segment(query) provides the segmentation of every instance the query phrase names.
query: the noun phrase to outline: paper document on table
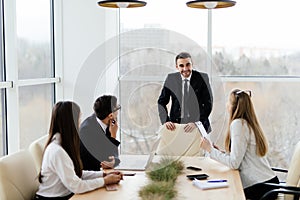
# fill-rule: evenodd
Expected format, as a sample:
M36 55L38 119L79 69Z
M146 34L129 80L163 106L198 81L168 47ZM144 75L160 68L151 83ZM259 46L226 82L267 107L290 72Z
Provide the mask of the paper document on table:
M208 139L208 135L202 123L200 122L202 121L197 121L199 122L195 122L196 125L199 131L202 135L203 137Z
M220 188L228 187L229 185L227 181L225 182L214 182L202 181L195 179L197 180L193 180L193 185L203 190L209 189L213 189Z

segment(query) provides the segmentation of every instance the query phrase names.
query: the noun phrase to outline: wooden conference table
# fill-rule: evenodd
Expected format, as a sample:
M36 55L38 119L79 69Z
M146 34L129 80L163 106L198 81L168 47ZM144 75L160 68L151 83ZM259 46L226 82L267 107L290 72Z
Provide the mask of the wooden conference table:
M182 174L177 178L176 183L176 189L178 193L176 200L191 200L195 199L199 200L203 199L208 200L217 200L221 199L232 200L243 200L245 199L241 182L239 172L236 170L232 170L222 164L207 157L182 157L181 159L184 163L186 167L190 165L201 167L203 171L193 171L188 169L184 169ZM149 183L149 179L144 171L135 171L136 175L134 176L124 176L124 180L120 181L117 191L108 191L104 188L100 188L96 190L82 194L77 194L70 199L75 200L117 200L121 199L130 200L136 200L140 199L138 193L141 188L148 183ZM194 186L191 180L187 179L186 174L196 174L198 173L204 173L209 175L208 179L225 179L228 181L229 187L216 189L202 190ZM138 160L139 156L136 155ZM156 161L154 158L154 162Z

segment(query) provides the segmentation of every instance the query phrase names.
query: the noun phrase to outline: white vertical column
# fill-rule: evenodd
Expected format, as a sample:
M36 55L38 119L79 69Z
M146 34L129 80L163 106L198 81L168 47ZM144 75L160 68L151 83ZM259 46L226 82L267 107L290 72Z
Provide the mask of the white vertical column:
M64 74L64 70L63 55L64 57L63 50L63 23L62 11L63 5L62 1L54 1L54 9L53 7L54 13L54 41L54 55L55 59L54 61L55 73L55 77L57 77L61 80L57 83L55 83L55 91L56 101L64 100L64 81L65 81L63 76Z
M16 0L5 0L4 3L5 17L4 17L5 51L5 65L7 77L6 75L6 81L13 81L13 87L7 89L7 124L8 138L7 136L8 142L8 154L15 152L19 150L20 139L19 108L19 99L18 76L17 53L17 45L16 10Z
M208 27L207 44L207 72L208 72L211 80L212 76L212 9L207 9L208 11Z

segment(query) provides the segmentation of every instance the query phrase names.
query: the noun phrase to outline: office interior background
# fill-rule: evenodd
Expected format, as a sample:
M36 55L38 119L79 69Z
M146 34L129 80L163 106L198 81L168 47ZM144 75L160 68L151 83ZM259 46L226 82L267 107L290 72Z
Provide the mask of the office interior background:
M0 86L1 90L0 143L0 155L6 155L28 147L30 142L48 133L52 105L59 100L73 100L80 105L82 112L82 120L91 114L94 100L102 94L112 94L117 96L122 108L119 115L119 137L121 144L120 150L122 154L148 154L156 137L160 124L157 109L157 99L167 73L176 71L174 61L175 55L182 51L189 51L192 55L195 69L206 72L210 75L210 81L213 89L214 105L210 118L212 125L211 139L222 147L227 125L226 102L229 91L234 88L248 89L252 91L252 97L259 120L269 140L269 158L271 165L286 168L295 145L300 138L299 129L300 110L299 97L300 54L299 29L296 21L300 16L298 9L299 2L295 0L287 0L283 3L257 0L238 1L234 7L212 10L212 66L208 68L207 51L207 10L186 7L186 0L148 0L146 6L141 8L115 9L99 7L96 0L0 0L1 23Z

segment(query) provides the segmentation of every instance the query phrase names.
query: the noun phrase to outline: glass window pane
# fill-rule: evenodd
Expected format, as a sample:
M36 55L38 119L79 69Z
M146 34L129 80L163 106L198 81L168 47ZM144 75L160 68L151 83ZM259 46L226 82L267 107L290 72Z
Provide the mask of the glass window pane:
M27 148L32 141L48 133L51 112L52 108L53 90L53 83L48 85L40 85L32 86L20 87L19 92L20 96L19 97L20 119L20 148Z
M204 47L206 46L207 28L206 26L207 22L207 14L206 10L192 9L186 6L187 1L183 0L162 0L151 0L146 6L136 9L120 9L120 16L121 32L124 32L136 29L151 28L157 28L171 30L177 32L186 36L194 40ZM166 9L168 13L166 18ZM147 37L151 37L151 35L147 35Z
M282 4L273 4L270 8L270 1L251 0L253 1L237 1L236 5L231 8L212 10L213 20L213 36L212 40L213 46L213 54L215 63L220 67L221 74L228 75L300 75L299 47L298 37L300 30L295 28L296 19L300 17L300 14L297 8L300 6L300 1L288 0L284 2L293 5L287 10L283 9ZM268 10L267 15L265 10Z
M121 92L122 107L121 116L121 148L122 154L148 154L152 150L151 148L153 144L157 138L156 134L160 125L160 121L158 117L158 111L156 102L161 90L161 83L157 82L139 81L129 80L127 81L121 81L120 86L120 90L125 92Z
M300 33L300 29L295 29L296 19L300 17L300 14L297 9L300 5L300 1L288 0L284 3L294 5L288 11L284 10L281 4L272 4L272 9L270 9L270 1L251 0L253 1L238 1L234 7L212 10L212 52L213 60L216 65L216 71L223 75L300 75L300 49L298 39ZM208 19L207 10L201 9L190 8L185 5L187 1L179 0L153 0L144 7L136 9L121 9L120 14L120 27L121 33L135 29L150 28L155 28L166 29L178 32L195 41L205 49L207 48L208 28ZM190 47L182 43L182 49L190 52ZM146 40L153 35L145 35L142 39ZM165 10L168 9L168 17L165 17ZM139 48L144 48L147 46L139 46ZM268 10L268 14L266 16L266 10ZM252 14L255 10L255 15Z
M17 45L18 53L18 71L19 79L43 78L52 76L51 61L51 31L50 0L17 0L16 3L17 27L17 33L18 41Z

